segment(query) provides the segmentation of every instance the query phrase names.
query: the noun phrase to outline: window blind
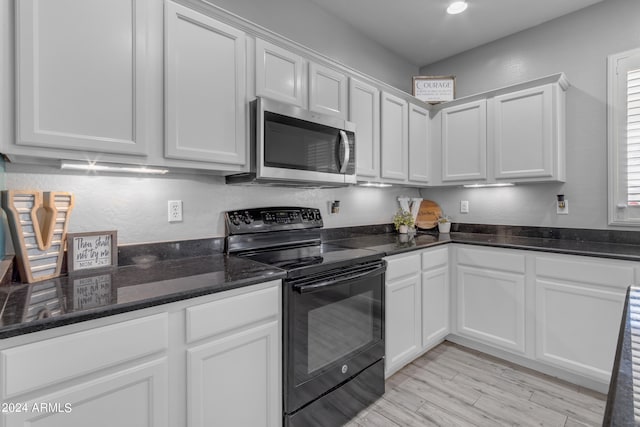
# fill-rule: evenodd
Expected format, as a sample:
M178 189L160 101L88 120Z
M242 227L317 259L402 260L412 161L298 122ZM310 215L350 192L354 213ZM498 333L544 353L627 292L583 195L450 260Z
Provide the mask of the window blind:
M627 156L627 202L629 206L640 206L640 69L636 69L627 72L627 119L626 134Z

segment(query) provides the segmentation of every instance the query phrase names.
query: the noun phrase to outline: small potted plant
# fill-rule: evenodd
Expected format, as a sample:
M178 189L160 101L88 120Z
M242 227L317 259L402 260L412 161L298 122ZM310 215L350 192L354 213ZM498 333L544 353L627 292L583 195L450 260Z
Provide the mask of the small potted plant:
M451 225L451 221L449 217L447 216L440 216L438 219L438 229L439 233L449 233L450 231Z
M408 211L402 210L404 209L399 209L393 218L393 223L395 228L399 233L404 234L408 233L409 228L413 228L414 222L413 215Z

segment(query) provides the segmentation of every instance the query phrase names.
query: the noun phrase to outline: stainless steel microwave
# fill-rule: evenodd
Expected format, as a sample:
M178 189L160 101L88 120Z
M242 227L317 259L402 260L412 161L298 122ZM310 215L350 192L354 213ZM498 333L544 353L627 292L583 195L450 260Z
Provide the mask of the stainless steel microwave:
M336 117L312 112L295 106L264 98L257 98L251 105L251 140L250 153L251 161L250 172L227 176L225 181L229 184L265 184L285 186L330 187L344 186L356 183L355 160L355 124Z

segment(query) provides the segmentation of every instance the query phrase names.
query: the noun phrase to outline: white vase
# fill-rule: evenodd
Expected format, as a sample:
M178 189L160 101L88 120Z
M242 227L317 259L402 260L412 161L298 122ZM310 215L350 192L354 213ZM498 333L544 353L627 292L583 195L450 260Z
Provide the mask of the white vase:
M438 229L440 233L449 233L450 231L451 226L451 222L447 222L443 223L439 222L438 225Z
M404 234L408 233L408 226L406 225L400 225L398 229L398 231L400 234Z

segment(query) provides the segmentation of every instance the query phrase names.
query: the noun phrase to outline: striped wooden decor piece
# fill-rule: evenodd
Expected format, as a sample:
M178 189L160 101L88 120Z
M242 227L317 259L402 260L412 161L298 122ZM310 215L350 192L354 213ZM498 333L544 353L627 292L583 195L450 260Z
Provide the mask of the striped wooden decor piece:
M65 246L65 242L70 214L74 205L74 198L71 193L63 192L42 192L35 190L2 190L1 204L6 213L15 251L19 273L22 281L27 283L31 283L56 277L60 275Z

